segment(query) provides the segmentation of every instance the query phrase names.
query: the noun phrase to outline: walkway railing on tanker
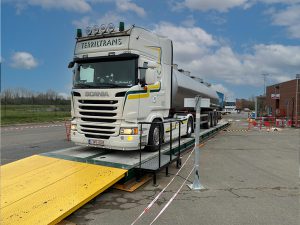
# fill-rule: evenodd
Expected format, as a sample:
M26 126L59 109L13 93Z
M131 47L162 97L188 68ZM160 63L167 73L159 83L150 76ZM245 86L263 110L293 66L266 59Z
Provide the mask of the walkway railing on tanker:
M182 119L173 119L173 120L150 122L139 122L140 127L140 131L139 156L139 167L137 168L140 172L142 171L149 172L153 173L153 184L156 185L156 174L161 168L166 168L166 176L168 176L168 167L172 162L177 161L176 167L179 168L181 165L181 125L184 120ZM155 146L148 145L148 139L143 141L143 127L145 128L146 125L148 125L150 130L150 126L154 124L158 124L159 130L159 136L158 151L156 155L151 159L147 161L143 162L142 157L142 153L145 148L150 148ZM164 151L163 155L162 153L163 135L162 135L164 124L169 124L170 128L169 151L168 153ZM175 122L175 131L178 124L178 137L173 138L173 126ZM177 151L175 153L175 148L173 148L174 141L178 141Z

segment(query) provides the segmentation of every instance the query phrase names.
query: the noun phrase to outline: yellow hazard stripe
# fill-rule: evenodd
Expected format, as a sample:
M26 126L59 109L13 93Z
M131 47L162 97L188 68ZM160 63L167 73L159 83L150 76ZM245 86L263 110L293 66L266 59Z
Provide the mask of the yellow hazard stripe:
M136 94L132 94L128 95L128 99L133 99L148 98L150 95L150 91L146 92L148 93Z
M128 99L135 99L148 98L150 96L150 92L153 91L159 91L161 86L159 85L161 85L159 81L157 84L151 85L147 85L147 92L145 93L133 93L128 95Z

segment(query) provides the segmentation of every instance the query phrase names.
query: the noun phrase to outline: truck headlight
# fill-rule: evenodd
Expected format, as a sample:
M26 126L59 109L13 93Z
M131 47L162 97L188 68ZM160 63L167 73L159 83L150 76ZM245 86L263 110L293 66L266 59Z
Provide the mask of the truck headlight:
M123 135L137 135L138 133L138 129L137 127L131 128L122 128L121 126L120 130L120 134Z
M74 131L78 130L77 129L77 125L76 124L72 124L71 126L71 130Z

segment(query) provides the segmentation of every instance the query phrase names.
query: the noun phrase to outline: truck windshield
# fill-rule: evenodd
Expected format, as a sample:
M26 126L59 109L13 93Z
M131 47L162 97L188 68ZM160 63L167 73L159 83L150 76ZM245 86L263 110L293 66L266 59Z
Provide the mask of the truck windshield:
M74 79L73 84L74 88L106 88L129 87L135 85L136 81L136 60L134 59L125 60L111 61L89 62L77 63L75 70Z

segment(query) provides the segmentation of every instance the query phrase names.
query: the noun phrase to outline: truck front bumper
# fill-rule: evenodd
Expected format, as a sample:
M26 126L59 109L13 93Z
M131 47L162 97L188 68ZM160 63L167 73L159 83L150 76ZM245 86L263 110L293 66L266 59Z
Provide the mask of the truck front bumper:
M72 141L77 145L87 146L101 148L116 150L122 150L126 151L131 150L136 150L140 148L140 139L139 135L121 135L113 137L111 137L108 139L100 139L89 138L85 137L85 135L80 133L77 131L71 131L71 141ZM92 140L92 142L99 142L99 140L100 140L101 144L90 144ZM142 136L142 141L147 140L146 136Z

